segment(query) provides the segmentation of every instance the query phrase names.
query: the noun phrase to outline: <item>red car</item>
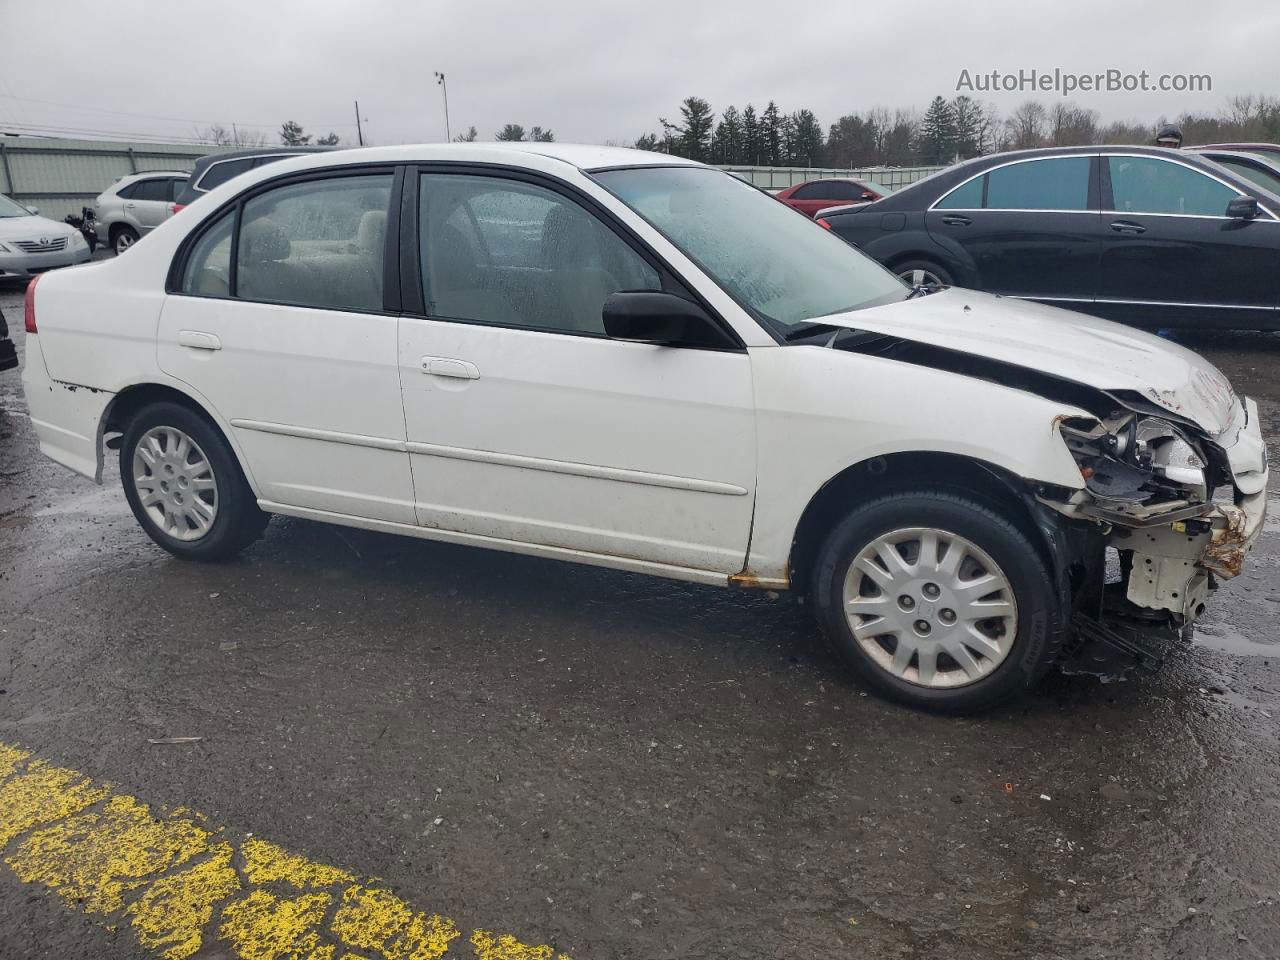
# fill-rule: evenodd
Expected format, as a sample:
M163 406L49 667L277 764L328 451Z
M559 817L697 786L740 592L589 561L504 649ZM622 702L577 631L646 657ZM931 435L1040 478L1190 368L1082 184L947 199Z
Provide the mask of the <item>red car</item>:
M874 183L850 178L825 178L794 185L775 194L777 199L812 218L821 210L830 207L869 202L880 199L888 194L888 190Z

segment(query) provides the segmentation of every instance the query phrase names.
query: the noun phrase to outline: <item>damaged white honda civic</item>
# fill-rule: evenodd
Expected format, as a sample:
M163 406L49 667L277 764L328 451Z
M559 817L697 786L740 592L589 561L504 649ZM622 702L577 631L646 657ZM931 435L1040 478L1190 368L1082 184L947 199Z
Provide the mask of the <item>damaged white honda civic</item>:
M1268 466L1256 408L1198 355L1138 331L1050 308L959 289L917 291L821 227L729 174L660 154L541 143L382 147L294 157L249 172L204 195L118 259L42 276L27 289L25 391L43 452L99 482L108 450L118 458L125 496L144 531L176 557L224 561L255 541L273 513L728 587L802 591L834 647L866 686L895 700L935 710L975 710L1027 691L1050 669L1099 646L1147 667L1160 661L1159 637L1199 617L1218 581L1236 575L1263 524Z

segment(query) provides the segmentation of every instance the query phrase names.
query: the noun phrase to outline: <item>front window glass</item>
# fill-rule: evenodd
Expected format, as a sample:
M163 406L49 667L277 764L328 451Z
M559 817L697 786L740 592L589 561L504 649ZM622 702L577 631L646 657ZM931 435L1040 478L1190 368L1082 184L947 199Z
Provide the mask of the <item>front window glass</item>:
M1088 209L1089 177L1091 161L1087 156L1050 158L1017 163L990 171L987 175L988 180L986 208L1010 210L1058 210L1083 211Z
M247 299L338 310L378 311L382 310L385 237L392 180L391 174L343 177L285 185L252 197L244 206L238 246L236 296Z
M768 195L723 172L701 167L646 167L596 173L597 180L659 230L739 302L786 334L794 327L820 317L905 298L910 292L898 278L826 229L777 202Z
M654 268L596 217L559 193L528 183L499 178L446 174L423 174L420 186L420 221L422 272L430 314L441 317L562 332L604 334L602 308L608 295L623 290L661 290L661 279Z
M3 194L0 194L0 218L15 218L32 216L27 209Z
M1227 158L1216 159L1216 162L1227 168L1237 175L1244 178L1274 194L1280 194L1280 175L1239 160Z
M1225 185L1197 171L1176 163L1153 157L1108 157L1115 212L1125 212L1224 217L1228 203L1240 194Z

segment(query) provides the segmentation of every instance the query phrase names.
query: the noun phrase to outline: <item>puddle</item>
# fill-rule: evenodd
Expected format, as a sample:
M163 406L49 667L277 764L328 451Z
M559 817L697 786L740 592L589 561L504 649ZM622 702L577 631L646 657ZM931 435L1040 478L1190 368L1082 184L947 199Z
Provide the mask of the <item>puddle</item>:
M1194 643L1218 651L1239 656L1252 656L1280 658L1280 642L1267 642L1249 638L1227 624L1218 623L1210 626L1197 626L1194 636Z

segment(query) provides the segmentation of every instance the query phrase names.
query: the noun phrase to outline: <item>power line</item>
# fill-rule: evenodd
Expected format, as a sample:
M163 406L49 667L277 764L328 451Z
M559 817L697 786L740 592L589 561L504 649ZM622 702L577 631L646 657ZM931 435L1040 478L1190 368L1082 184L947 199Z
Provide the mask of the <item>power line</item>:
M62 102L23 97L10 94L0 93L0 98L28 103L62 107L75 110L141 118L163 120L181 123L215 125L227 125L231 123L243 127L255 127L271 130L278 130L279 123L258 123L239 121L223 121L183 118L134 112L111 110L103 108L90 107ZM336 127L349 128L353 126L348 122L333 123L308 121L299 121L303 126L318 127Z
M33 136L79 136L85 139L101 139L112 137L119 139L161 143L181 143L197 145L203 144L216 145L212 140L188 136L178 136L89 128L82 128L8 121L0 121L0 127L6 132L28 133Z

